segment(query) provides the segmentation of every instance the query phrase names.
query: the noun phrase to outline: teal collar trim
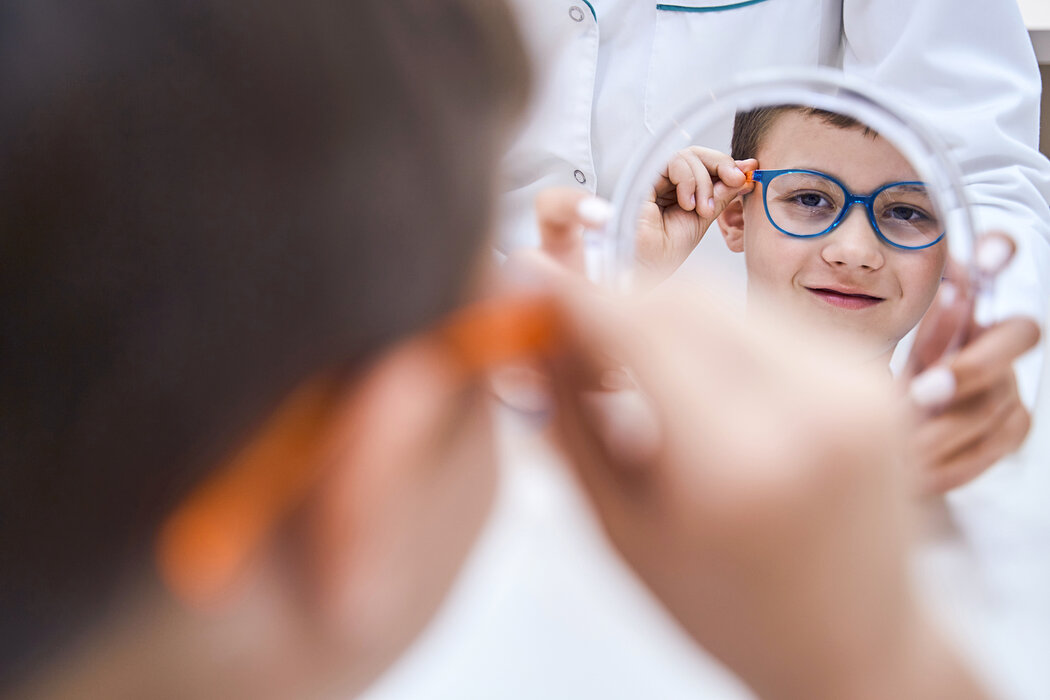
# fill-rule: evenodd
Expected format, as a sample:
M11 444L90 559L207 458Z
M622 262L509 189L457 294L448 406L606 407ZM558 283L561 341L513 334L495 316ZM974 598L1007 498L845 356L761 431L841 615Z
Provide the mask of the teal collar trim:
M663 4L657 4L655 9L664 11L685 12L715 12L735 9L764 2L767 0L741 0L743 1L718 6L700 7Z
M584 4L588 5L587 6L590 10L593 18L594 18L596 22L597 20L595 9L592 4L592 3L587 0L583 0Z

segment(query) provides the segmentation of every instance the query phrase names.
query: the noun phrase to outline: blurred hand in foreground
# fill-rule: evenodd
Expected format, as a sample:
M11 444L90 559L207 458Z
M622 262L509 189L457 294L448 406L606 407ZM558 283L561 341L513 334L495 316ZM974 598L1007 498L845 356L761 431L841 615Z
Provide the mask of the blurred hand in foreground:
M886 382L845 368L779 330L742 323L720 314L694 291L671 284L630 306L577 295L568 304L573 349L553 364L559 437L614 545L687 631L756 689L763 698L980 697L979 692L926 620L911 590L906 565L912 519L911 484L901 456L901 435ZM623 449L622 438L611 434L607 411L595 410L592 389L608 369L608 357L617 357L631 372L652 411L658 439L637 449Z

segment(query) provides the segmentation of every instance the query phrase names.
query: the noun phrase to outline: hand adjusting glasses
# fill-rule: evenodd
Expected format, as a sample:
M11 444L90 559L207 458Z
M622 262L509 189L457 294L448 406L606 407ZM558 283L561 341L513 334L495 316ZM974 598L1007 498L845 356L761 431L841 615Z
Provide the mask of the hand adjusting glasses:
M867 195L858 195L849 191L843 183L826 173L801 169L755 170L748 174L748 180L763 183L763 202L768 220L781 232L791 237L810 238L826 235L840 225L854 204L862 204L867 211L869 221L877 236L885 243L895 248L913 250L927 248L939 242L944 236L944 229L925 184L918 181L888 183Z

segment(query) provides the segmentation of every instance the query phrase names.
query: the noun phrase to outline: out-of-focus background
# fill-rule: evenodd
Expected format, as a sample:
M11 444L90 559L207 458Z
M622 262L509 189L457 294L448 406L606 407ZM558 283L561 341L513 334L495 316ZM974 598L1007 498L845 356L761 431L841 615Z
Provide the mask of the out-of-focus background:
M1046 155L1050 155L1050 0L1018 0L1039 62L1043 85L1041 132L1041 151Z
M607 547L592 517L538 428L506 411L502 433L503 482L493 515L448 603L415 646L365 697L369 700L478 700L571 699L634 700L638 698L732 700L752 697L727 672L691 644ZM1042 584L1023 572L1012 577L1032 590L1014 584L999 590L1011 600L998 600L999 622L985 633L984 655L998 656L987 660L1012 680L1005 696L1032 697L1050 686L1044 661L1050 657L1050 630L1032 620L1050 620L1050 610L1039 606L1047 597L1034 588ZM1043 86L1041 151L1050 155L1050 0L1018 0L1041 68ZM918 567L967 578L967 552L947 547L930 551ZM959 585L939 601L947 617L963 618L978 592ZM1028 449L1050 455L1050 416L1037 416ZM1050 392L1050 372L1046 372L1041 392ZM980 619L954 620L963 627L980 623ZM990 549L1004 552L1008 544L991 542ZM1013 559L1005 556L995 562L1025 560L1024 553Z

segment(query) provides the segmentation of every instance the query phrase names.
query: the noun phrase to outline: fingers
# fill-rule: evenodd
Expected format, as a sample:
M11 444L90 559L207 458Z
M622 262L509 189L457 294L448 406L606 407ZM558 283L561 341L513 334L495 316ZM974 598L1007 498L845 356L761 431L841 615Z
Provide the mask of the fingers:
M782 356L765 351L765 335L690 288L670 283L650 292L639 307L618 306L616 310L572 300L567 324L576 338L577 353L596 355L594 347L614 348L621 363L629 367L641 390L651 401L665 459L697 444L729 461L730 455L752 448L755 436L753 423L734 418L741 415L755 416L756 392L766 397L765 411L774 412L781 406L797 407L801 395L816 403L811 386L799 386L802 374L796 365L792 374L780 375ZM789 443L797 435L784 421L774 421L765 433L762 449L771 454L779 452L775 445ZM831 372L831 365L822 365L824 372ZM741 390L744 376L749 389ZM784 345L777 353L787 352ZM619 455L611 455L614 464Z
M967 342L981 331L973 317L974 292L969 268L951 257L946 267L943 281L935 302L920 324L907 365L906 374L913 376L925 370L939 361L945 353L951 351L953 344ZM1016 246L1012 238L1000 231L982 235L976 246L974 263L980 279L987 283L1004 269L1015 254Z
M710 176L707 172L687 150L675 155L668 167L668 177L670 181L676 188L676 204L685 211L694 211L699 203L704 203L710 195L712 185Z
M1014 360L1037 343L1039 335L1038 326L1030 319L1017 318L1005 321L986 329L966 346L948 366L937 366L916 377L911 383L911 397L921 406L942 406L940 413L921 417L912 442L915 456L922 469L924 490L929 493L939 493L967 482L1022 445L1029 429L1030 417L1020 398L1012 365Z
M953 344L957 343L970 325L973 314L973 299L952 280L946 279L941 285L933 304L924 316L917 330L914 342L907 361L905 376L914 377L927 370L941 359ZM921 387L923 382L917 377L913 384L913 398L919 406L935 405L941 401L944 397L915 395L917 381Z
M965 484L977 477L1004 456L1016 450L1023 442L1031 426L1031 418L1024 406L1019 404L1001 421L997 429L989 432L981 439L962 448L951 458L944 463L925 470L920 479L922 494L927 495L942 494Z
M1008 379L989 390L966 401L955 402L951 409L939 414L921 419L912 440L913 450L923 465L939 465L947 462L967 446L979 442L987 435L999 429L1006 418L1020 403L1012 373Z
M950 364L956 383L955 395L960 401L987 389L1006 375L1013 376L1012 363L1021 355L1036 345L1040 336L1039 326L1029 318L1011 318L989 327L959 352Z
M943 281L952 284L958 296L963 297L969 297L973 291L970 282L970 270L968 266L960 262L952 256L947 260L943 276Z
M719 179L729 187L740 189L747 185L754 184L748 182L746 175L747 172L757 169L758 165L758 161L753 158L742 160L734 160L728 163L723 162L719 163L717 172Z
M556 261L573 271L582 272L584 268L584 245L581 234L582 228L597 228L605 224L611 215L611 207L605 200L595 197L585 190L559 187L541 190L536 196L535 207L540 236L540 249Z
M1012 238L1003 232L990 232L981 236L976 248L975 263L978 270L982 275L994 277L1004 270L1016 252L1016 244Z
M707 148L692 146L677 153L669 164L666 173L666 182L674 187L676 205L686 211L695 211L702 217L713 220L737 194L754 186L746 180L745 170L753 170L758 165L756 160L735 161L729 155ZM665 206L669 203L665 196L656 201ZM658 194L668 189L656 187Z
M951 361L947 366L939 365L925 371L911 381L909 392L912 399L918 406L925 408L942 407L960 402L987 390L997 382L1004 381L1005 377L1013 378L1012 363L1022 354L1036 345L1040 336L1039 326L1029 318L1013 318L999 323L984 330L967 344Z
M747 181L745 173L757 169L758 161L753 159L734 161L735 165L731 173L723 173L724 166L719 166L719 181L714 184L714 209L712 213L712 218L717 218L737 196L751 192L756 184Z
M581 214L581 206L588 200L594 200L593 196L585 190L566 187L555 187L541 190L536 196L535 210L541 238L541 248L564 246L567 240L574 239L580 228L586 224L603 223L585 220Z
M595 390L610 369L609 352L622 347L625 323L621 313L599 298L585 293L563 295L562 300L567 332L566 347L552 361L550 366L556 411L553 425L560 443L607 528L625 520L625 514L637 500L646 498L646 470L635 461L637 454L625 454L619 450L615 440L610 440L610 431L614 429L609 413L617 409L604 400L594 398Z
M659 399L660 405L681 405L681 399L695 400L696 396L682 386L695 381L705 383L718 373L713 362L701 362L696 359L714 347L725 344L727 334L722 334L718 342L705 345L699 338L719 325L709 310L697 303L687 303L679 298L674 305L662 304L679 312L661 313L659 301L647 304L644 310L634 307L616 307L593 295L575 294L564 299L573 362L562 364L562 370L572 370L561 379L568 390L563 399L577 419L582 412L576 393L593 389L597 379L609 370L609 352L620 358L620 363L640 372L639 383L647 394ZM695 365L684 382L681 368L687 364ZM606 456L614 464L619 463L619 455L611 454ZM693 414L690 419L702 423L703 416ZM660 337L665 342L653 343L653 337Z
M1038 342L1039 328L1033 321L1026 319L1012 319L989 328L981 328L974 319L974 292L968 268L950 258L936 300L920 323L904 375L913 377L909 392L915 404L926 409L940 407L955 399L963 399L985 390L1007 372L1012 372L1011 363ZM976 247L974 263L980 279L989 281L1006 267L1017 250L1013 239L1003 233L993 232L982 236ZM949 364L942 359L958 345L963 347Z

